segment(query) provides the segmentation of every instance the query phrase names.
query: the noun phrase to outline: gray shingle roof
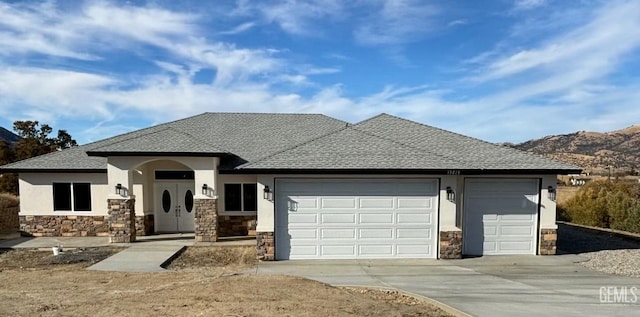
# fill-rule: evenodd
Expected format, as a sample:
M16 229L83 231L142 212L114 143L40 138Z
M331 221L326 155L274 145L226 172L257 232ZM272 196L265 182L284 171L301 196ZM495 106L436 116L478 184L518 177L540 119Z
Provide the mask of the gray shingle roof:
M58 170L106 170L106 158L86 155L125 155L129 153L146 153L155 154L170 153L213 154L232 153L236 159L225 159L223 168L248 171L261 169L302 170L370 169L375 170L446 170L451 169L472 170L569 170L576 171L580 168L517 150L496 145L465 136L385 114L380 115L351 126L345 122L322 115L308 114L207 113L200 115L136 131L82 146L6 165L0 169L19 171Z
M456 169L503 170L536 170L573 170L578 171L582 168L550 159L530 153L507 147L494 144L466 136L386 114L382 114L354 125L358 129L364 131L408 145L455 159L461 163Z
M229 153L219 148L218 147L187 133L182 132L172 127L168 127L157 131L152 131L146 134L133 136L131 138L115 142L86 151L91 155L105 156L122 153L136 153L144 155L146 153L177 153L200 154L212 154Z
M127 133L85 145L36 157L2 166L0 170L11 171L33 171L64 170L68 171L97 170L106 171L107 161L105 157L88 156L87 153L95 150L104 151L140 152L171 153L181 146L171 136L177 137L181 140L207 140L195 147L199 151L204 151L202 144L209 144L212 152L225 151L241 157L242 161L251 161L271 153L279 151L344 127L348 123L320 114L281 114L259 113L205 113L199 115ZM157 136L163 135L171 138L163 139ZM122 145L132 145L128 150ZM155 145L148 139L156 139ZM195 151L191 147L188 151Z

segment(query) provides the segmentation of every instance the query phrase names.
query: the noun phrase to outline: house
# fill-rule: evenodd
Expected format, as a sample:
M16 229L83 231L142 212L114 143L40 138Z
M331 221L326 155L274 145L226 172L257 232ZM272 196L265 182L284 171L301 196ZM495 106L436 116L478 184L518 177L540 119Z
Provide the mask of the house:
M256 235L258 254L262 260L369 258L459 258L466 255L531 254L555 254L556 210L555 195L557 174L580 173L579 168L513 149L489 143L386 114L382 114L355 124L316 114L205 113L200 115L139 130L85 145L2 166L0 172L19 172L21 230L35 236L107 236L114 243L135 241L136 236L167 232L195 232L196 241L214 241L223 236Z

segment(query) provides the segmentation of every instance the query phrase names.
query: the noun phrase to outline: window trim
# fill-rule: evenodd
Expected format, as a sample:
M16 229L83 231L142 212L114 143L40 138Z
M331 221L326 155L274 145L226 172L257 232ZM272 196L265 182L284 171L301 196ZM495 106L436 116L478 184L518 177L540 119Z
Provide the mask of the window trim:
M223 207L221 213L235 215L244 215L257 214L258 204L257 182L225 182L222 187L224 192L221 198L223 199ZM227 203L226 201L227 189L226 185L240 185L240 198L241 210L227 210ZM256 185L256 210L250 211L244 211L245 205L245 184Z
M92 213L94 208L93 203L93 183L89 181L52 181L51 187L52 201L52 209L54 213L72 212L75 213ZM70 188L70 198L71 208L67 210L68 209L55 209L55 201L54 184L69 184ZM75 195L74 184L87 184L89 187L89 210L76 210L75 205Z

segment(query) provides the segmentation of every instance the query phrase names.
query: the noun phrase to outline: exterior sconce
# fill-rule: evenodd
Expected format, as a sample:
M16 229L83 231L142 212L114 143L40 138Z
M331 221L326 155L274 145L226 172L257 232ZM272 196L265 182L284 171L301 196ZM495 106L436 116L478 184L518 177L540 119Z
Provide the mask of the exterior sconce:
M552 186L548 186L548 199L552 201L555 201L556 199L556 188L555 190Z
M455 202L456 198L454 190L450 187L449 186L445 188L447 189L446 190L447 200L452 201L450 202Z
M122 184L118 183L115 187L115 193L118 195L123 195L124 190L123 189Z
M263 193L263 197L265 200L272 201L273 199L273 191L268 187L270 186L265 186L264 189Z
M209 189L208 185L207 184L203 184L202 189L202 194L204 195L208 195Z

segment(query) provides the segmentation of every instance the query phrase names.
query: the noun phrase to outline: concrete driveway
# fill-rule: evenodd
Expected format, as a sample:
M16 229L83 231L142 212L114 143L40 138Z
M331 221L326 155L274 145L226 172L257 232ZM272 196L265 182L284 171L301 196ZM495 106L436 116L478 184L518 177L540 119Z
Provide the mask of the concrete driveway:
M299 276L335 285L353 285L395 288L428 297L474 316L640 316L640 279L594 272L575 263L586 259L578 255L561 255L557 256L499 256L453 260L348 260L261 262L257 269L257 274L282 274ZM624 305L619 301L628 301ZM627 291L626 296L620 295Z

